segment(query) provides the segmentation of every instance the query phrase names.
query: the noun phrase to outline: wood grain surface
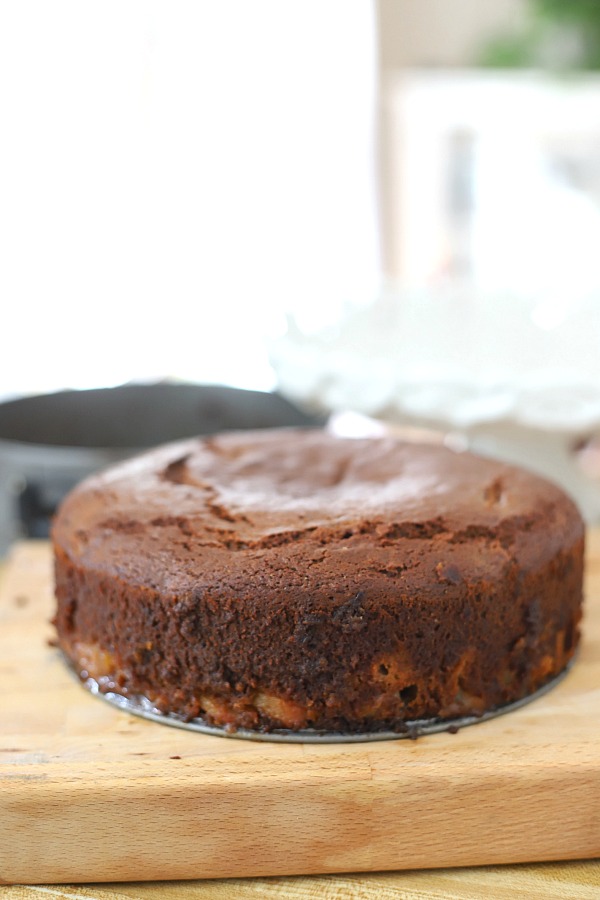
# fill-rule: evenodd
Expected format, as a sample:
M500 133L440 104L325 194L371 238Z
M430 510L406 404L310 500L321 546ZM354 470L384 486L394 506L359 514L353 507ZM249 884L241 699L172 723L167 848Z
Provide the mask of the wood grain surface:
M59 900L63 898L93 900L252 900L282 898L286 900L592 900L600 897L600 861L586 861L577 863L561 863L410 872L286 878L209 880L201 881L51 886L16 886L0 889L1 900Z
M45 544L25 544L16 548L3 576L0 601L0 883L28 882L30 886L3 888L3 896L168 897L249 897L255 895L301 897L441 897L514 896L514 878L520 882L520 896L567 897L600 896L600 879L596 863L383 874L326 876L335 873L585 858L600 855L600 541L595 532L589 542L585 639L579 661L566 680L545 697L519 711L450 735L363 745L288 745L259 743L194 734L134 718L88 695L66 670L56 651L46 643L52 606L49 550ZM53 888L48 883L127 882L136 883ZM482 877L495 893L472 893ZM321 877L280 877L303 874L321 873ZM272 876L244 881L238 876Z

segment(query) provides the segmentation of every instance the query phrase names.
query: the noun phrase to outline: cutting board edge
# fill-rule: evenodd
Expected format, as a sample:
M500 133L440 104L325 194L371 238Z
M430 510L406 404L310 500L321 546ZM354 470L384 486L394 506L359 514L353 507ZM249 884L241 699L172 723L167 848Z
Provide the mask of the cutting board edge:
M193 878L245 877L451 867L585 858L600 855L600 834L585 797L600 796L600 772L572 767L569 779L556 791L556 767L548 767L535 784L505 773L503 786L497 777L485 786L466 780L443 785L443 778L425 779L415 799L413 780L355 778L336 783L330 778L278 783L276 793L266 777L254 783L224 782L211 787L197 781L142 778L119 793L113 781L100 782L91 793L89 780L57 783L31 778L26 792L17 778L14 792L1 794L7 832L0 842L12 864L0 861L0 872L5 883L139 880L141 869L148 880L173 880ZM119 846L119 864L101 852L107 843ZM258 851L256 834L272 856L266 862ZM80 847L77 859L65 854L64 847Z
M587 702L580 689L583 675L558 705L571 711L574 731L564 730L560 749L553 744L554 721L547 712L533 717L544 734L536 744L516 747L534 704L512 714L520 728L496 729L508 716L462 730L457 736L435 735L416 742L356 745L343 761L347 769L335 772L334 751L272 751L256 746L212 759L213 753L167 762L168 751L147 762L121 763L123 773L116 778L107 759L83 764L65 754L60 765L37 761L4 767L12 777L0 781L0 828L11 823L0 843L0 884L206 878L381 871L576 859L600 856L600 764L593 721L583 727L581 713ZM27 572L32 591L43 590L48 598L48 554L44 549L25 546L19 552L20 578L13 562L9 589L22 594L21 580ZM482 789L481 762L486 760L479 738L488 727L501 738ZM102 714L99 737L106 743L117 739L119 730ZM266 815L271 845L265 850L257 838ZM100 859L100 850L118 846L122 857L116 864L113 852ZM267 765L279 753L281 760L277 779ZM464 762L451 762L463 740ZM180 806L174 818L168 807L174 796ZM535 703L536 708L554 697L554 690ZM33 746L46 733L32 732ZM117 817L106 815L108 799ZM188 862L180 861L182 853L193 854ZM106 771L99 779L98 765Z

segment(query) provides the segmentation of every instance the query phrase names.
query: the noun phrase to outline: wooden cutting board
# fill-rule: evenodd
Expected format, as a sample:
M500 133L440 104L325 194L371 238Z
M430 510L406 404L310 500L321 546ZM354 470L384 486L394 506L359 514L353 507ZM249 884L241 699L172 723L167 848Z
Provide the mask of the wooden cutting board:
M162 880L367 871L583 858L600 855L600 541L595 534L589 545L585 638L578 662L567 678L546 696L510 714L459 731L411 740L345 745L269 744L190 733L130 716L85 692L64 666L56 650L49 646L52 599L49 547L28 542L14 549L0 588L0 883L46 883Z

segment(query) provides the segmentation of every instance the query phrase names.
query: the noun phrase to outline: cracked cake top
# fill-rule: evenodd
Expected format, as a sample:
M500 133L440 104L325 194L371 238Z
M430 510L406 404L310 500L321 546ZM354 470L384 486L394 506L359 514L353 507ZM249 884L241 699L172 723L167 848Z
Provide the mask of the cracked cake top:
M574 540L581 536L581 520L574 506L558 488L524 470L436 445L413 445L391 437L360 439L339 438L318 430L279 429L253 432L239 432L175 443L143 454L84 481L66 500L54 529L54 539L66 551L95 569L116 565L124 579L177 593L190 588L219 572L229 578L276 567L293 571L295 559L304 566L327 560L347 570L357 567L398 574L404 569L422 570L430 581L432 566L440 583L463 577L491 576L507 563L507 553L517 533L519 564L538 564L555 552L554 544L571 531Z

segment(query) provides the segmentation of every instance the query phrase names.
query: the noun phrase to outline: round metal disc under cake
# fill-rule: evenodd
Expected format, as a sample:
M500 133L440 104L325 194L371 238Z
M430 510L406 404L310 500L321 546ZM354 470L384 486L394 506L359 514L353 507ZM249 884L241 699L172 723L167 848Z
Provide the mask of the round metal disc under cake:
M122 710L158 723L215 736L261 741L303 743L335 743L368 742L408 738L415 739L423 735L446 731L454 732L464 727L486 721L517 709L546 694L564 678L572 664L573 659L564 670L536 691L521 699L477 716L467 716L445 720L437 718L406 721L402 731L386 731L358 733L325 732L313 729L306 729L293 732L280 728L269 732L257 732L246 729L228 730L224 727L209 725L199 718L186 721L172 713L163 714L146 698L140 695L127 697L110 691L104 691L92 677L81 682L90 692Z

